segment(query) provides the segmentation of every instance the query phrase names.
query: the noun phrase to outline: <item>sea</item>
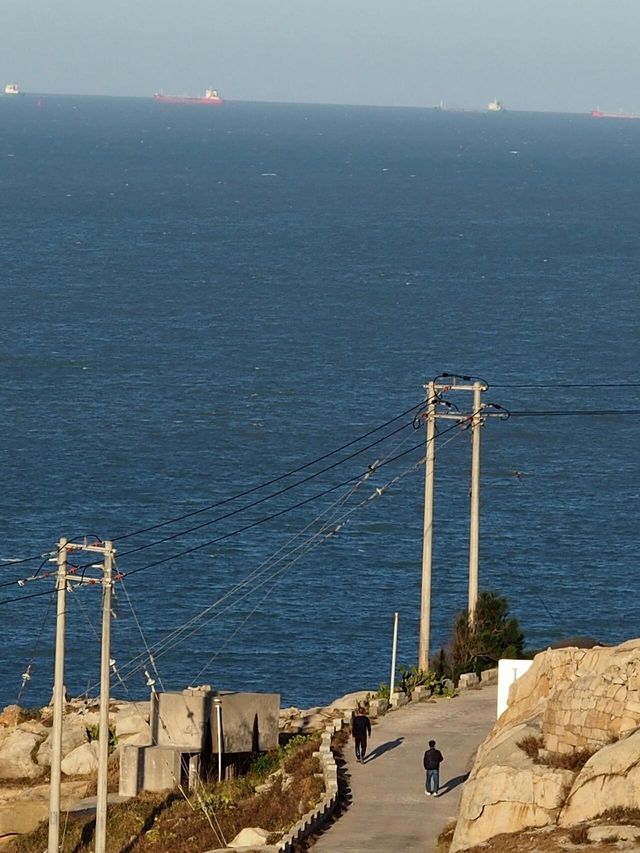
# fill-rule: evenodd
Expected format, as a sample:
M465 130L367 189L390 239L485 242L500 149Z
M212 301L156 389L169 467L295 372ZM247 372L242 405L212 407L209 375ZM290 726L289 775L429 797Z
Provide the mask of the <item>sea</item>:
M578 634L614 644L640 631L639 567L640 415L640 122L592 119L589 115L510 112L496 114L374 107L234 102L218 107L157 103L150 99L26 95L0 99L1 488L0 545L0 704L42 705L51 698L55 631L54 573L59 538L79 544L114 541L117 574L112 612L112 695L126 699L205 683L221 689L280 691L282 705L312 706L389 680L393 614L399 613L398 665L417 663L424 497L424 384L486 382L481 436L480 589L506 596L532 650ZM439 420L436 440L431 650L447 646L455 616L468 605L471 434L463 417ZM69 695L96 695L100 668L101 586L99 554L78 551L68 557L77 580L66 597L65 682ZM461 416L472 412L472 394L456 389L443 395Z

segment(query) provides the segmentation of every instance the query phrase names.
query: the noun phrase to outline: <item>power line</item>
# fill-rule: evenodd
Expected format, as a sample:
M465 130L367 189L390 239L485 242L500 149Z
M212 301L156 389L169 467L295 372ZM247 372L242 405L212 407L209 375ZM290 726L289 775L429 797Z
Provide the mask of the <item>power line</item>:
M519 384L513 383L491 383L490 388L530 388L534 389L555 388L580 388L584 389L597 388L640 388L640 383L628 383L612 382L610 383L525 383Z
M153 525L113 537L111 541L120 541L196 515L218 507L248 495L300 472L354 445L384 428L423 405L425 401L423 400L380 425L335 449L278 476L222 500L196 510L157 523ZM370 445L362 450L345 458L344 462L360 453L364 452L374 445ZM374 443L378 443L385 439L381 439ZM390 435L396 434L393 431Z
M539 417L568 416L574 417L583 416L624 416L628 415L635 416L640 416L640 409L617 410L615 409L602 409L598 410L510 410L511 417L530 417L541 416Z

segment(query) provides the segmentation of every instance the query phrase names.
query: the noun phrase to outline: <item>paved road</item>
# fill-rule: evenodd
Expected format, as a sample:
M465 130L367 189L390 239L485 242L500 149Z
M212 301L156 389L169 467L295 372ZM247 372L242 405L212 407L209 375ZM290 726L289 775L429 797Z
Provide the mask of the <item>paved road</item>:
M316 842L313 853L408 853L413 850L428 853L434 849L437 837L448 821L457 815L462 780L469 771L475 750L496 721L496 687L486 687L481 690L465 691L452 700L439 699L434 703L423 703L407 706L380 719L373 729L368 758L362 766L354 760L352 739L346 755L352 795L352 805ZM437 798L425 796L422 758L429 739L435 739L445 759L440 772L441 795Z

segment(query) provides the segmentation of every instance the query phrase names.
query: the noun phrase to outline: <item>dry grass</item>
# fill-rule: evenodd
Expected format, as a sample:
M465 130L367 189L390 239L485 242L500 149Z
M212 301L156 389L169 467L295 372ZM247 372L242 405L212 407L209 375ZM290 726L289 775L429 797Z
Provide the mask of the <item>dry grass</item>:
M597 817L600 823L604 822L609 823L635 825L640 825L640 808L633 808L618 807L607 810Z
M542 736L536 736L530 735L517 742L517 746L525 752L528 757L535 761L538 757L539 750L544 748L544 741Z
M456 825L456 820L451 820L437 838L436 845L434 853L448 853L453 839Z
M536 764L547 766L556 769L567 769L576 772L582 769L589 759L597 752L599 748L591 748L577 749L569 753L551 752L544 750L544 740L542 736L527 736L517 743L518 747L524 751Z
M570 829L568 833L569 840L574 844L582 845L591 843L588 836L588 826L581 824Z
M472 848L466 853L566 853L582 844L591 853L613 853L619 849L613 841L606 841L589 843L585 840L573 840L573 836L577 839L586 838L586 827L583 835L580 827L575 827L569 830L561 829L548 829L524 831L516 834L506 834L497 836L481 845Z
M195 795L186 796L178 791L142 794L133 801L108 808L107 853L190 853L222 846L246 826L260 826L279 837L318 801L323 790L323 781L315 775L320 771L319 761L313 755L320 745L317 737L297 741L270 760L260 759L247 776L217 784L202 784ZM86 816L68 818L63 847L64 853L88 853L93 850L94 818ZM41 853L47 846L47 825L43 824L34 832L12 841L5 849L5 853ZM283 771L266 791L256 794L253 789L273 770L274 765L280 765Z

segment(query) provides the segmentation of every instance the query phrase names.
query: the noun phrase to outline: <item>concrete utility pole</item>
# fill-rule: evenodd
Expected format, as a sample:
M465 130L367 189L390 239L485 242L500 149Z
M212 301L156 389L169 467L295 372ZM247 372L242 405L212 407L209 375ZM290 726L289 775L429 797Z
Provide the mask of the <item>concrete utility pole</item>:
M56 584L57 596L53 710L52 746L51 753L48 846L48 853L58 853L59 846L61 772L62 732L64 696L64 669L65 653L64 649L65 631L65 618L67 575L67 538L61 538L58 543L57 558L57 580Z
M105 541L104 546L103 582L103 602L101 656L100 717L99 722L99 756L95 835L95 853L105 853L106 847L107 788L108 768L109 724L110 684L110 654L112 575L114 552L111 541Z
M426 421L425 492L423 539L421 610L418 658L419 669L427 670L429 666L432 564L432 540L435 452L435 419L451 420L462 425L471 425L472 439L472 452L469 569L469 591L468 604L469 620L472 625L477 604L479 568L480 429L488 416L495 416L506 419L510 414L500 406L482 403L482 395L488 388L487 384L479 380L471 381L473 377L444 374L425 385L427 406L423 416ZM471 413L461 413L449 401L444 399L444 394L456 391L473 392L473 407ZM485 412L491 407L500 411L490 413ZM447 406L444 411L438 406Z
M58 545L57 606L55 670L54 689L54 715L52 745L48 846L47 853L59 853L60 798L60 787L63 715L64 711L64 657L65 595L68 584L75 583L80 585L95 581L67 574L67 561L69 552L98 553L104 557L104 563L93 567L102 569L103 603L99 748L98 789L96 815L95 853L105 853L106 843L107 776L109 736L110 624L111 617L112 575L115 553L111 541L94 545L71 543L62 537Z
M430 642L431 601L433 503L434 487L435 444L435 415L437 398L433 380L426 387L427 395L426 424L425 490L424 507L422 573L418 668L425 671L429 668Z
M473 625L478 596L479 554L479 522L480 500L480 444L481 428L483 423L482 412L481 394L487 387L477 381L473 385L472 446L472 457L470 503L470 536L469 569L468 608L469 624Z

